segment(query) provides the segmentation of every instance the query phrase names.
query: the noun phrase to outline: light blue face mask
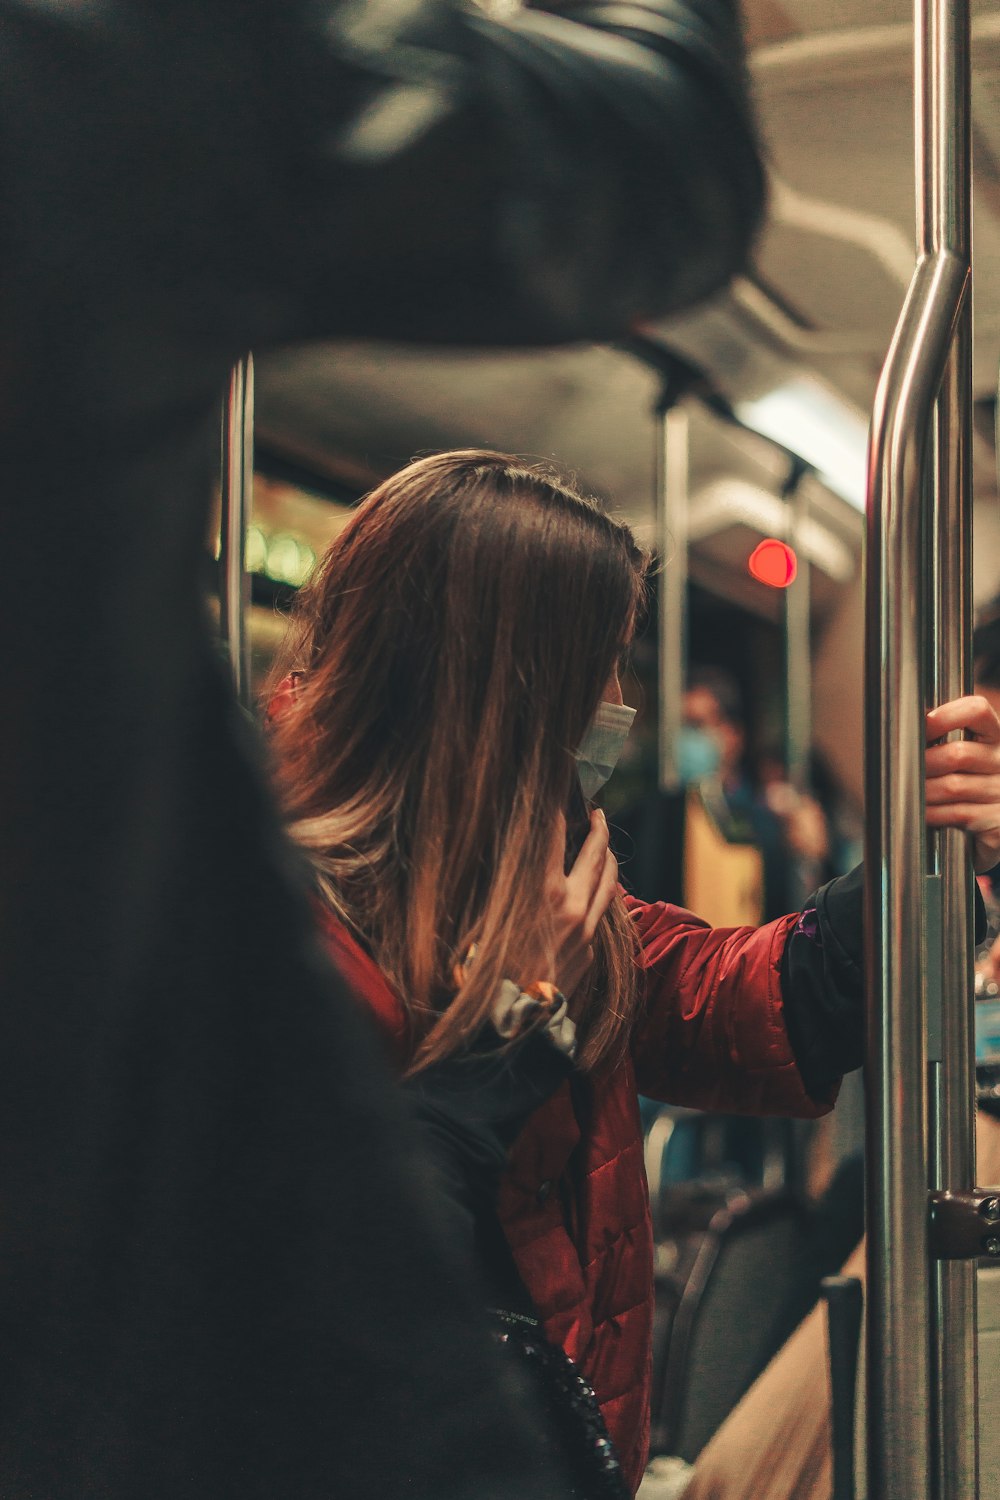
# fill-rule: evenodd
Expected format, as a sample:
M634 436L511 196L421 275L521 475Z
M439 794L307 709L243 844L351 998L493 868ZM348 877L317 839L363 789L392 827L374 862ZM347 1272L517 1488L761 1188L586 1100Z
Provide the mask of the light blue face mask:
M676 759L678 776L681 783L686 786L708 778L716 774L721 762L720 748L715 738L709 731L695 726L683 725L678 734L676 744Z
M592 800L608 780L615 768L635 717L636 710L621 704L601 702L575 754L581 786L586 799Z

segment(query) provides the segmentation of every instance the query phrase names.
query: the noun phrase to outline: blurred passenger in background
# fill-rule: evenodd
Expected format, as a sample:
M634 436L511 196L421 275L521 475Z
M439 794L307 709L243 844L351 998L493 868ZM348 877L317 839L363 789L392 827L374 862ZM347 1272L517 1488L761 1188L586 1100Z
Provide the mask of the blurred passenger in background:
M560 1494L476 1319L467 1267L437 1236L408 1136L364 1025L316 950L304 901L206 627L199 580L218 449L218 401L232 363L247 350L346 334L505 344L609 337L710 294L743 265L762 207L762 176L747 101L738 20L733 0L638 0L492 18L449 0L333 6L320 0L108 0L90 5L0 0L0 488L6 556L38 565L0 593L4 720L0 749L0 1492L5 1500L301 1500L355 1495L534 1500Z
M775 757L763 758L756 779L750 773L745 716L739 686L729 674L716 667L697 667L691 672L683 702L683 730L679 754L680 770L683 782L714 781L720 788L730 821L726 833L734 840L752 843L761 851L764 871L764 920L768 920L800 907L808 892L829 875L825 865L829 852L829 835L824 814L816 799L789 785L783 763Z
M784 754L780 751L765 751L755 758L753 781L764 804L778 819L781 825L782 839L789 865L788 895L793 906L799 905L807 892L834 875L844 873L861 858L860 850L844 864L835 858L835 836L831 814L837 791L828 777L824 779L825 797L819 796L817 756L811 757L808 791L794 784L789 774Z

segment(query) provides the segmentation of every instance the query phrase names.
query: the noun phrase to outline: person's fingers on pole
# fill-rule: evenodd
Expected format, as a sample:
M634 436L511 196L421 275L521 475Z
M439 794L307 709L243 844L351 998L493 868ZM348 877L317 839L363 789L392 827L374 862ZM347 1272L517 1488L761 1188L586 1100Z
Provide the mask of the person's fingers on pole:
M929 746L925 752L925 765L928 778L941 778L949 775L967 773L974 776L989 775L1000 771L1000 744L979 739L965 739Z
M979 739L1000 745L1000 719L988 701L980 695L968 695L948 702L930 711L926 717L926 730L929 744L952 732L962 730L975 734Z
M1000 861L1000 802L954 802L942 805L929 805L926 809L926 825L931 828L956 828L970 836L972 861L975 871L980 874L993 869Z
M978 804L983 808L1000 802L1000 720L989 702L980 695L970 695L945 704L927 714L927 737L932 742L925 754L927 808L948 809L936 820L929 819L930 826L969 826L961 817L961 807ZM945 743L941 742L943 736L958 731L964 738Z
M997 804L1000 808L1000 771L993 769L976 774L964 774L952 772L935 776L929 774L926 786L926 800L928 807L942 808L967 804Z
M930 828L956 828L969 835L972 860L977 873L992 869L1000 859L1000 719L988 701L980 695L968 695L940 706L926 715L926 731L929 745L925 755L926 779L925 785L926 821ZM945 736L958 732L962 737L945 743Z
M928 826L933 828L954 827L969 833L978 833L1000 826L1000 803L966 803L954 802L944 805L927 807L926 820Z

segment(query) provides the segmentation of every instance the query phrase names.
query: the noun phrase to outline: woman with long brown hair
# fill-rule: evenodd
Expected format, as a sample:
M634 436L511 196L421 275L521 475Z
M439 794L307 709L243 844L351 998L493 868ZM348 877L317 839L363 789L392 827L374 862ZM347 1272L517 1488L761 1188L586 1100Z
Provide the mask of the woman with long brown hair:
M630 1488L641 1478L646 1448L652 1289L649 1209L642 1162L636 1091L693 1107L815 1116L831 1108L840 1072L861 1062L859 879L849 876L820 890L808 909L759 928L716 930L676 907L638 903L621 890L603 815L592 811L579 852L567 847L567 811L609 775L632 714L623 706L617 671L642 607L648 559L627 528L547 472L499 454L471 450L418 460L378 487L357 510L302 593L270 694L271 744L289 829L312 863L321 928L339 966L371 1008L401 1077L407 1078L439 1165L439 1184L456 1228L474 1243L490 1303L540 1324L594 1388ZM978 732L976 744L940 745L928 754L928 819L974 830L977 867L991 867L1000 856L1000 722L980 699L962 699L928 716L929 739L961 727Z

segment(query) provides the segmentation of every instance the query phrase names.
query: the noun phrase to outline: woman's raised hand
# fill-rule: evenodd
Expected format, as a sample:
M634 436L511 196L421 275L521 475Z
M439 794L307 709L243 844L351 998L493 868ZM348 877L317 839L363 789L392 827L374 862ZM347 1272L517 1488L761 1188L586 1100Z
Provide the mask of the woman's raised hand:
M975 870L980 874L1000 863L1000 719L984 697L966 696L949 702L927 714L926 789L926 815L928 827L957 827L969 834ZM956 730L965 730L965 738L941 744L942 737Z
M598 923L610 904L618 885L618 865L609 848L609 829L603 812L594 809L590 816L590 830L571 869L564 874L566 846L566 820L561 814L558 819L547 873L546 888L554 947L554 960L525 952L517 979L522 984L544 979L553 983L569 998L585 976L594 958L593 941Z

